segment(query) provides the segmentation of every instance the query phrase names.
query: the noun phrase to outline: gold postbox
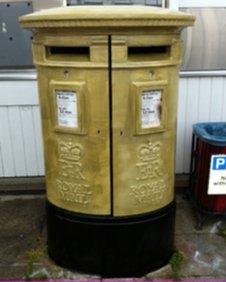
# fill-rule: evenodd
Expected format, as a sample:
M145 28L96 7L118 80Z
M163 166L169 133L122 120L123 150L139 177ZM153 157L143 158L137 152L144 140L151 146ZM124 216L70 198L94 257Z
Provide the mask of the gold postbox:
M32 29L34 33L33 48L34 63L37 69L44 143L47 193L48 202L57 208L77 214L115 218L132 217L159 211L171 204L174 200L174 166L177 102L178 72L182 56L182 43L179 35L182 28L193 24L194 16L162 9L138 6L101 6L88 7L71 7L46 10L22 17L20 21L23 27Z

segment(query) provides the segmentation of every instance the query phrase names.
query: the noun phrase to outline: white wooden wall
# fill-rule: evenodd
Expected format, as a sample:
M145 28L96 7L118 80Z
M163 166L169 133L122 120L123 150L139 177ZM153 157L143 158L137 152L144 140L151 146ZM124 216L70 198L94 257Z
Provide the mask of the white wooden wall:
M189 173L192 131L192 124L199 122L218 121L226 121L226 77L215 77L192 77L180 78L179 91L178 111L177 130L176 164L176 173Z
M0 177L31 176L35 176L44 175L43 149L42 144L40 119L36 81L3 81L0 81ZM176 173L189 173L190 152L192 131L192 124L197 122L214 121L226 121L226 76L218 77L186 77L180 78L179 93L177 141L176 158Z
M213 71L211 72L205 71L185 73L186 77L182 77L180 80L179 91L178 111L177 132L176 163L176 173L188 173L189 171L191 147L192 129L192 124L199 122L218 121L226 121L226 70L222 71ZM219 8L226 7L226 0L168 0L174 10L181 8Z
M44 166L40 119L36 81L0 81L0 177L25 176L36 176L44 174Z

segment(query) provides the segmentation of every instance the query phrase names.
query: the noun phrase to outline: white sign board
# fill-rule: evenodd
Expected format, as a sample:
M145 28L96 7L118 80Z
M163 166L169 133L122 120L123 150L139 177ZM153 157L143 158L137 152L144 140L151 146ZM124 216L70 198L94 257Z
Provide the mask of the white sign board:
M211 158L210 168L209 179L208 191L208 195L225 195L226 193L226 155L212 155Z
M56 91L57 107L58 121L58 125L60 126L73 128L77 128L78 126L78 122L77 103L77 95L75 92L69 91L65 91L61 90L63 91Z
M161 122L161 98L162 94L160 90L152 90L148 91L144 91L141 96L141 124L142 128L149 128L156 127L160 126Z

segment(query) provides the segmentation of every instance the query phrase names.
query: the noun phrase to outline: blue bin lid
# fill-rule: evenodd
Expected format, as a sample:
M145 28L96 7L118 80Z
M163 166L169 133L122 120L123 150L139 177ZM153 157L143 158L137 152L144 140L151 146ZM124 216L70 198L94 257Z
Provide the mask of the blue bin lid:
M226 122L207 122L205 123L197 123L193 125L193 131L195 135L205 142L216 146L226 146Z

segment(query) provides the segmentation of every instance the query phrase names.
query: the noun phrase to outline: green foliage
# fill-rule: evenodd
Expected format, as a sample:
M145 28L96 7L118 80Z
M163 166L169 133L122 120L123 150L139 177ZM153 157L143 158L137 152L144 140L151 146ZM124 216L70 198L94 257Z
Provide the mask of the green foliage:
M46 274L46 273L41 272L37 271L35 273L34 268L34 264L40 262L43 257L45 253L45 249L41 249L37 248L38 249L33 249L26 254L27 260L27 270L24 277L25 280L47 280L48 278Z
M29 261L35 263L40 262L40 261L43 256L43 250L38 248L37 249L33 249L27 253L28 262Z
M170 261L170 264L172 272L172 278L175 280L180 280L182 278L181 271L182 266L186 260L184 254L179 251L180 250L176 250L173 255Z
M220 228L217 233L217 235L222 236L220 237L226 238L226 228Z

